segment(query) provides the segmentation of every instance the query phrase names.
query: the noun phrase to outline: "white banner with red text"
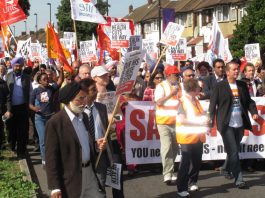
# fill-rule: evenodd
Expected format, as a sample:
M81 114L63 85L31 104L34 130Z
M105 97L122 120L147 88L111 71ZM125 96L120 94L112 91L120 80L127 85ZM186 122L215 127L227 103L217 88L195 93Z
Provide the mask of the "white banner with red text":
M138 164L161 163L160 150L160 140L155 121L155 106L153 102L133 101L128 103L126 110L125 140L126 142L126 164ZM257 121L251 120L253 128L253 133L246 130L243 138L241 142L240 153L240 159L257 158L265 158L265 97L255 97L257 98L252 98L256 103L259 115L259 119ZM226 158L226 154L221 136L214 127L211 131L211 133L206 135L206 141L203 146L203 160L221 160ZM207 110L209 105L209 101L200 101L205 111ZM180 148L176 161L180 161L181 156Z

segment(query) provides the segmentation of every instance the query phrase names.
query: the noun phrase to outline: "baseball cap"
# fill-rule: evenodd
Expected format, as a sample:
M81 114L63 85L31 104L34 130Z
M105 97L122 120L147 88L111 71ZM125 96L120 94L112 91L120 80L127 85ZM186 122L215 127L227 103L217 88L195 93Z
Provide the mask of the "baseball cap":
M93 78L97 76L101 76L105 74L109 73L105 67L103 66L95 66L91 71L91 77Z
M176 74L180 73L180 72L176 66L167 65L165 69L165 75L167 75L167 76L171 74Z

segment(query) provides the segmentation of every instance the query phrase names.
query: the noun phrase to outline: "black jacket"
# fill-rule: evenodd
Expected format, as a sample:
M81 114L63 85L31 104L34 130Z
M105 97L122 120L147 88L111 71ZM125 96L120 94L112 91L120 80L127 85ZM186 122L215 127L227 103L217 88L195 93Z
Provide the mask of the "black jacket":
M10 111L11 111L11 104L9 91L7 85L7 84L4 80L0 79L0 115L3 115L7 110Z
M229 125L230 120L233 101L233 97L231 89L227 80L227 79L224 80L216 84L215 88L212 92L210 99L210 103L209 110L212 121L214 121L215 116L216 116L217 128L220 133L223 134L226 130ZM241 105L242 115L244 128L252 131L252 127L248 114L248 110L252 115L258 113L257 110L255 102L251 99L246 83L242 81L236 81L239 93L239 97Z

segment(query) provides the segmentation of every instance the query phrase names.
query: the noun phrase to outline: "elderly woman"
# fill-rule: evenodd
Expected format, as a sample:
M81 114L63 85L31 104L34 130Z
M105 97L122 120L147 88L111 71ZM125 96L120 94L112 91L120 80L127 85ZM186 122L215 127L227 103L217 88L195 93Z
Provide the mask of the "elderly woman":
M203 144L205 141L205 133L209 130L208 125L208 118L203 110L201 105L197 97L199 93L200 88L197 80L192 78L184 81L184 88L186 92L183 95L180 99L180 105L178 109L178 114L176 118L176 138L177 142L181 145L181 153L182 155L178 172L177 181L178 195L181 197L189 197L188 189L191 191L195 191L199 190L197 183L201 162L203 150Z

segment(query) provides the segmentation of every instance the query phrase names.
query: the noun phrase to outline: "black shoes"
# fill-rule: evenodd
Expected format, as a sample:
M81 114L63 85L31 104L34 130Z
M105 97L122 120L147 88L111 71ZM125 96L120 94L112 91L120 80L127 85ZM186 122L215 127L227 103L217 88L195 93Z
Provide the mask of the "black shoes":
M243 183L236 184L236 187L239 189L248 189L248 187L245 182L241 182Z

